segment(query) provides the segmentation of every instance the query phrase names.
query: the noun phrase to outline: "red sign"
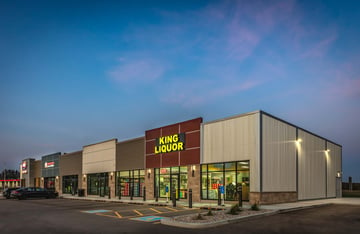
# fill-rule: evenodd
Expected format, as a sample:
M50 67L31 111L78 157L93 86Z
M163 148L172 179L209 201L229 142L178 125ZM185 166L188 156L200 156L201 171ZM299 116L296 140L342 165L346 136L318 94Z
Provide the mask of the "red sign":
M45 168L47 168L54 167L55 165L55 163L53 162L45 162L45 166L44 164Z
M212 184L212 189L218 189L220 185L221 186L223 185L221 184L214 184L216 183Z

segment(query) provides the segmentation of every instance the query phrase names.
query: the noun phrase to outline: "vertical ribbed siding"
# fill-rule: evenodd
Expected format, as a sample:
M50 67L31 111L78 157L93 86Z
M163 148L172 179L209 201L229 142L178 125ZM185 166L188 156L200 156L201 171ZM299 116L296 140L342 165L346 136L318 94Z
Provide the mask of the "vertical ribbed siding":
M203 140L202 163L210 163L234 161L246 160L250 160L250 184L251 182L250 191L253 192L259 192L260 188L259 181L260 176L259 165L259 112L250 114L227 119L203 124Z
M327 168L327 196L330 197L336 197L336 180L337 172L341 172L341 147L338 146L329 142L327 143L327 147L330 151L327 154L328 167Z
M263 126L262 136L263 154L262 158L263 170L263 192L296 192L296 129L295 127L264 114L263 117L262 128Z
M298 154L299 166L298 164L299 173L298 178L299 182L298 186L299 186L298 196L299 200L311 199L322 198L326 198L326 167L325 140L308 133L300 129L299 130L299 138L301 141L298 147Z

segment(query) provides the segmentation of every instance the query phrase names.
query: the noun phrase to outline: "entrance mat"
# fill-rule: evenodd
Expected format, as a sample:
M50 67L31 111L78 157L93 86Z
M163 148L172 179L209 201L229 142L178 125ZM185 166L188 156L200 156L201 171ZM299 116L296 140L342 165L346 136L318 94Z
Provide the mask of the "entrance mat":
M153 222L158 221L162 219L164 219L164 217L154 216L147 216L145 217L131 218L131 220L141 221L148 222Z
M112 210L90 210L88 211L84 211L82 212L89 213L99 213L112 212Z

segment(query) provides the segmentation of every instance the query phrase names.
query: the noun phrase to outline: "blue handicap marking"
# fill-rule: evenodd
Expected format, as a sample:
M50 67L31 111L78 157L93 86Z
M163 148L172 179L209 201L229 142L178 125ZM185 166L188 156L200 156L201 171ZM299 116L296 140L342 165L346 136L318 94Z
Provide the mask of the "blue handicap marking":
M131 218L131 220L143 221L148 222L153 222L158 221L162 219L164 219L164 217L154 216L147 216L145 217Z
M111 212L111 210L90 210L88 211L84 211L82 212L89 213L100 213Z

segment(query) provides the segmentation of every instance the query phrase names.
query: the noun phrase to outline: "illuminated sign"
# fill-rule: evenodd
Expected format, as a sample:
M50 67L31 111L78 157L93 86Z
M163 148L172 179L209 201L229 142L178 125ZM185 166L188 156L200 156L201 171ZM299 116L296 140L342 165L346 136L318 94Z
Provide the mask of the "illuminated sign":
M44 167L46 168L50 168L55 166L55 162L45 162Z
M22 173L25 174L28 172L27 169L27 163L28 162L24 161L22 163L21 169L22 167Z
M158 138L156 139L155 154L163 153L167 153L177 151L181 151L185 149L185 133L178 133L180 134L175 134Z

